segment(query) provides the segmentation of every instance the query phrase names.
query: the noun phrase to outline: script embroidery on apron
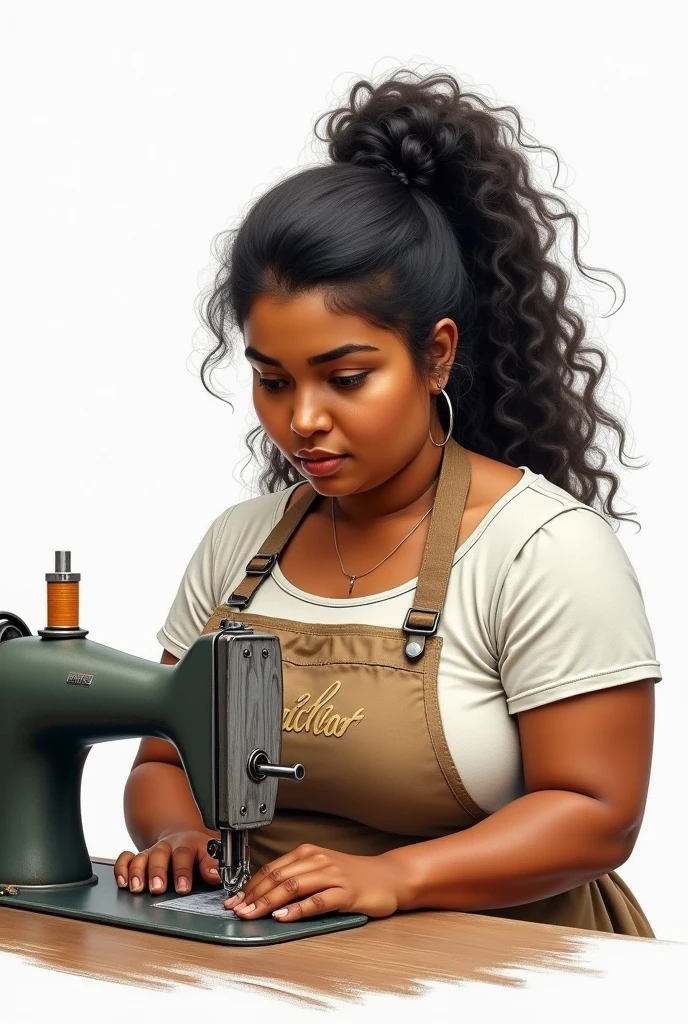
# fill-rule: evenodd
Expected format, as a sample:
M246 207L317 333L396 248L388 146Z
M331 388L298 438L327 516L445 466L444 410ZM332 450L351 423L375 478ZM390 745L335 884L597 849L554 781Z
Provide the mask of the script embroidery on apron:
M311 697L309 693L302 694L291 708L284 708L283 721L283 730L287 732L311 731L316 735L340 738L351 725L364 719L364 708L359 708L354 714L347 716L334 713L334 705L326 704L329 699L336 695L341 687L341 681L337 680L310 704ZM307 716L302 720L301 715Z
M279 786L273 823L255 831L251 841L253 870L306 842L352 854L375 855L394 848L460 832L488 816L466 790L446 743L438 705L437 678L443 638L437 634L471 477L470 462L464 448L451 437L445 449L414 601L399 629L357 623L329 624L303 622L244 611L305 515L322 497L316 493L299 498L284 514L246 566L246 576L225 603L214 610L202 632L217 631L223 618L238 620L277 637L280 643L284 694L282 761L306 765L306 778L297 786ZM483 913L608 932L655 937L635 898L615 872L551 898Z

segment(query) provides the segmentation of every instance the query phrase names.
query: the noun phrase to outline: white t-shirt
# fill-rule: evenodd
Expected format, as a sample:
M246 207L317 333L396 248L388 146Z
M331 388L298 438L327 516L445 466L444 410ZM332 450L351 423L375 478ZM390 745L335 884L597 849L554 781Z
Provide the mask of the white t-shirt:
M438 703L448 747L468 792L481 808L492 813L524 793L516 713L567 697L651 677L658 681L662 678L638 580L620 540L604 516L523 465L523 477L499 499L455 553L438 630L443 639L438 676ZM223 603L244 578L246 565L282 515L294 486L255 497L228 508L214 520L191 558L158 639L164 648L180 659L200 633L215 608ZM311 595L290 584L277 565L255 593L246 611L304 622L359 623L400 628L413 601L417 578L376 595L336 599Z

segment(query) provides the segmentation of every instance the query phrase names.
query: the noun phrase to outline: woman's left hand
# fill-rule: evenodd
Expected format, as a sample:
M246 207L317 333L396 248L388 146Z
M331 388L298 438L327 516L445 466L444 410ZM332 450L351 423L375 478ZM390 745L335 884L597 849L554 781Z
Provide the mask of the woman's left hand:
M234 911L240 919L258 919L270 913L278 920L289 922L334 911L365 914L370 917L383 917L391 915L398 909L404 882L399 868L386 855L358 856L346 854L305 843L284 856L266 864L249 880L242 892L224 902L224 906Z

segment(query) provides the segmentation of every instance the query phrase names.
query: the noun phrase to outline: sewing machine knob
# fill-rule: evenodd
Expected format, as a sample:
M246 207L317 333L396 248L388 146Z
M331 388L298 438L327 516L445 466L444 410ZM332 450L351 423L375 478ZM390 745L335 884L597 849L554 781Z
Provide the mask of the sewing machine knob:
M295 781L301 781L305 776L305 768L301 763L289 766L271 764L265 751L256 749L248 758L247 769L249 777L255 782L262 782L267 776L291 779Z

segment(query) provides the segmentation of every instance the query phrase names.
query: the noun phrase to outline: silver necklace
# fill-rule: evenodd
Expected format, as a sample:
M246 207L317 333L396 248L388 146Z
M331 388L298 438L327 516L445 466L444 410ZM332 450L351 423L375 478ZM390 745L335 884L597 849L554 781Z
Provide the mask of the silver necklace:
M390 557L404 542L416 530L432 511L432 507L427 511L419 521L405 537L398 543L394 549L371 569L366 572L356 575L352 575L344 570L337 542L335 519L335 501L332 497L331 502L333 531L335 546L339 560L341 569L344 575L349 577L350 581L348 596L352 596L351 595L355 580L369 574ZM437 481L435 480L424 493L425 495Z

